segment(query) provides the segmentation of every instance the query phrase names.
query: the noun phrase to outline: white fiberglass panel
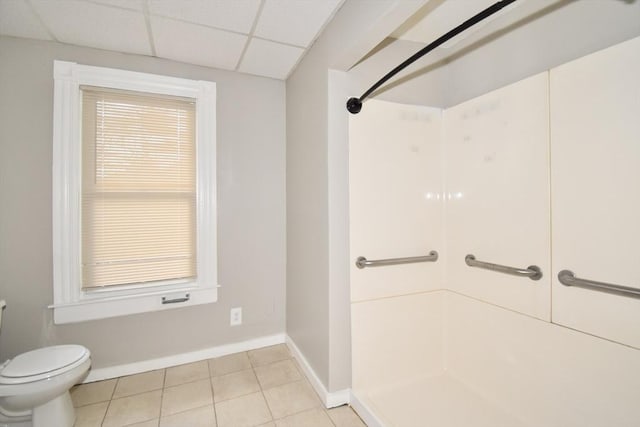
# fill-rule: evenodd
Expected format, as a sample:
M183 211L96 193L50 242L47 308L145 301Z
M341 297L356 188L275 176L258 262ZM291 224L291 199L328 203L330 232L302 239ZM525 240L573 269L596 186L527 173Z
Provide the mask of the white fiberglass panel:
M550 319L550 264L548 94L548 73L543 73L481 96L444 111L446 207L447 246L446 271L448 288L479 299L546 320ZM543 275L539 281L466 265L465 256L469 254L475 255L475 260L523 269L533 264L541 268Z
M560 270L570 270L579 278L640 288L640 253L637 246L640 238L640 126L640 38L636 38L556 68L551 71L551 98L553 261L553 322L636 347L640 348L640 299L562 285L557 277Z
M640 406L636 403L640 386L640 354L638 350L491 305L448 291L445 296L445 340L447 372L490 401L518 416L526 425L552 427L637 427L640 419Z
M360 393L368 393L375 390L399 386L412 382L421 377L437 375L443 372L443 305L444 290L355 303L352 303L352 389Z
M370 100L360 114L351 116L349 121L350 193L350 238L351 292L352 302L419 292L442 288L443 243L442 228L441 113L439 109ZM355 266L356 259L361 256L371 260L420 256L428 255L430 251L439 251L440 259L436 262L431 262L359 269Z
M415 378L411 383L396 387L378 390L365 397L366 402L386 425L396 427L423 427L427 426L442 427L534 427L524 423L507 410L486 399L482 395L451 376L446 374L438 376Z

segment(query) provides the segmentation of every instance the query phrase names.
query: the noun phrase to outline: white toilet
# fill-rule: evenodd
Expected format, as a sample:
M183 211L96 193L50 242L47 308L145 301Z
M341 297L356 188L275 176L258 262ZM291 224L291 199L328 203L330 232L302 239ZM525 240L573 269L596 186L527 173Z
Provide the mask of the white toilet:
M75 421L75 414L69 392L71 387L82 380L87 375L91 362L89 350L79 345L61 345L42 348L24 353L0 365L0 427L72 427Z

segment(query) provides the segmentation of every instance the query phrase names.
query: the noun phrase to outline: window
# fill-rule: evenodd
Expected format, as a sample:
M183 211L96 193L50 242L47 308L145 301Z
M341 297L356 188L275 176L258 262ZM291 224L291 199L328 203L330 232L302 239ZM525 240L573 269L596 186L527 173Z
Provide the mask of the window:
M131 92L126 93L82 86L82 189L81 193L82 277L82 290L121 285L151 285L168 280L188 280L196 277L195 218L195 111L193 99L175 99Z
M196 81L56 61L54 65L54 162L53 167L54 319L56 323L65 323L214 302L217 298L215 203L215 83Z

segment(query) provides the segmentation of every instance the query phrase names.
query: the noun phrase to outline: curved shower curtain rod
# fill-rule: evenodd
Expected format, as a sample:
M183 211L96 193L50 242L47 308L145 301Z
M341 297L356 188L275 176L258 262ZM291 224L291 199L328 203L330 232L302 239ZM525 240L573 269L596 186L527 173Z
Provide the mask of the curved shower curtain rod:
M346 104L348 111L353 114L357 114L361 111L363 101L384 83L399 72L423 56L452 38L469 28L499 11L517 0L502 0L495 3L453 29L448 32L417 52L392 70L384 76L372 86L359 98L353 97L348 100Z

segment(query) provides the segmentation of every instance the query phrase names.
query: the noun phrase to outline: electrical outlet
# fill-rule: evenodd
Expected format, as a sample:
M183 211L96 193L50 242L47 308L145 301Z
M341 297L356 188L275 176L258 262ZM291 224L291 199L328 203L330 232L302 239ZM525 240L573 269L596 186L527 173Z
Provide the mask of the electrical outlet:
M242 323L242 308L240 307L235 307L237 308L232 308L230 311L230 326L234 326L241 325Z

